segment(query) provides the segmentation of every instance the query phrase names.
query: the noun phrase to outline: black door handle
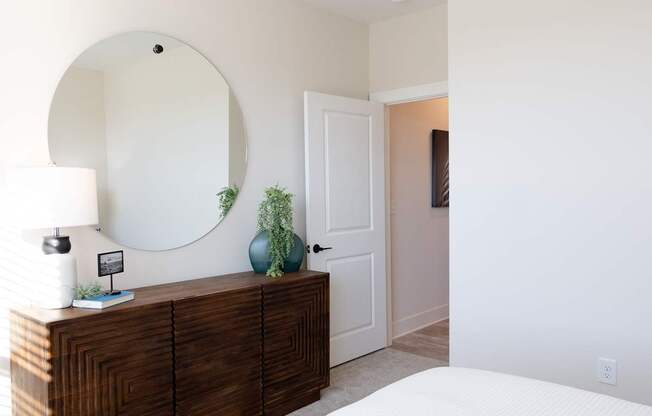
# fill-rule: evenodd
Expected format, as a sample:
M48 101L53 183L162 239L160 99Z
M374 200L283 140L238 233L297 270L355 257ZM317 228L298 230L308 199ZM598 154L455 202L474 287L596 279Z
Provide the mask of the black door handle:
M318 244L315 244L313 247L313 251L315 254L321 252L319 251L329 250L333 248L331 247L322 247Z

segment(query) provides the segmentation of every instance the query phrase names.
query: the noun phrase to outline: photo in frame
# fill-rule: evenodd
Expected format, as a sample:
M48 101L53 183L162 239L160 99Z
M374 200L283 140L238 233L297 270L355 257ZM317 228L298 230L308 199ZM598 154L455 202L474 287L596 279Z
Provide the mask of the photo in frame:
M98 268L98 276L100 277L107 276L124 272L124 256L123 251L114 251L112 252L102 253L98 254L97 260Z

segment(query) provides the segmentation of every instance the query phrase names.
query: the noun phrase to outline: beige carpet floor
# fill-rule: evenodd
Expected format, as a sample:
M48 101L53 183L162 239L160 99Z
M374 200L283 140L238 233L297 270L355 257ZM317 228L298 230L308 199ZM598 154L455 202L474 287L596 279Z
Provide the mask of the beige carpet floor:
M389 348L378 351L331 369L330 387L322 391L321 400L292 413L291 416L322 416L356 401L387 385L418 372L435 367L448 366L447 362Z

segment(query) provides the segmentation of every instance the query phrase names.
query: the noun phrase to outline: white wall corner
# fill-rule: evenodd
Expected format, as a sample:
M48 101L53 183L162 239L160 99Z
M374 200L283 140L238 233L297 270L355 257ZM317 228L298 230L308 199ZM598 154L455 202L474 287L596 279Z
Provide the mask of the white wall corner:
M386 104L397 104L409 102L420 101L430 99L446 97L448 96L448 81L442 81L433 83L426 84L383 91L371 92L369 97L370 101L378 102Z
M445 304L401 319L393 322L393 340L399 337L418 330L431 325L437 322L447 319L449 316L449 305Z

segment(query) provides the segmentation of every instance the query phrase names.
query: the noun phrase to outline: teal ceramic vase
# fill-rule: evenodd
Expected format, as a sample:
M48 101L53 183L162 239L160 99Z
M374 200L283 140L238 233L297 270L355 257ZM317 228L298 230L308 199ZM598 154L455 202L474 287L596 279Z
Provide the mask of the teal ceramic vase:
M266 273L271 265L271 260L269 256L269 237L267 231L262 231L251 241L249 248L249 256L251 264L255 273ZM283 269L284 273L290 273L298 271L302 263L305 249L304 244L300 237L294 234L294 245L289 255L284 264Z

